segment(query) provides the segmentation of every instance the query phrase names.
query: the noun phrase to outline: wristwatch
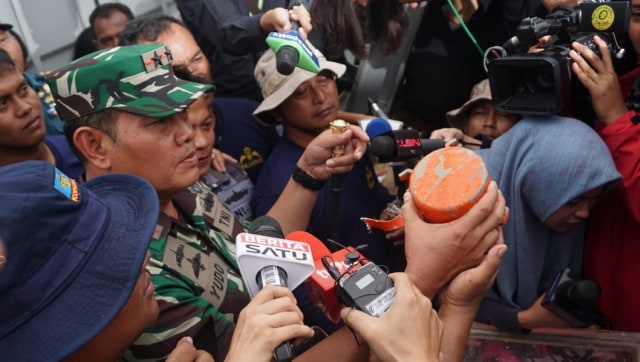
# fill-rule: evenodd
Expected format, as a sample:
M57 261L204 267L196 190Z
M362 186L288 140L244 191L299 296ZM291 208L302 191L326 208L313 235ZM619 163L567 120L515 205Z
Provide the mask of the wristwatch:
M297 165L292 174L292 179L304 187L310 190L315 190L313 191L319 190L323 187L327 180L318 180L314 178L308 174L303 170L299 167Z

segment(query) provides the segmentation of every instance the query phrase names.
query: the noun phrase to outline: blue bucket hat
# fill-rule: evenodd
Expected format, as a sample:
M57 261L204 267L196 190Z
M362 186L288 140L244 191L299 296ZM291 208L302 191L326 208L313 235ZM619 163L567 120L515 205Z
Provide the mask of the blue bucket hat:
M91 340L110 323L126 303L138 279L158 217L159 205L157 195L152 186L142 179L132 175L116 174L101 176L82 184L77 183L50 164L42 161L29 161L0 168L0 235L6 246L5 268L0 275L0 352L16 361L61 360Z

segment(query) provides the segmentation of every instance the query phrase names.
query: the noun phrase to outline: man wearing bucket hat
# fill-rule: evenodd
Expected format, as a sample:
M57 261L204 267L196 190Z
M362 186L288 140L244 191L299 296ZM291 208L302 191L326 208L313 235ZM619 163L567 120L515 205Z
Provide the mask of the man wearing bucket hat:
M452 128L439 129L432 132L431 138L442 138L448 141L452 138L461 140L464 145L473 148L486 148L490 147L492 140L503 134L508 130L520 119L519 115L500 112L493 106L490 87L489 80L485 79L474 85L471 91L469 98L463 105L456 109L449 111L446 115L448 123Z
M339 104L339 96L335 80L344 74L346 68L343 64L328 61L317 49L313 48L319 60L320 73L316 74L297 67L291 74L286 76L272 70L276 68L276 56L272 50L267 50L258 61L254 73L257 81L261 88L264 99L254 112L257 119L268 124L282 124L284 133L267 160L255 185L253 205L255 215L263 215L274 204L288 180L297 160L314 137L329 128L330 122L338 118ZM356 247L365 244L369 245L362 253L377 264L386 266L393 270L403 270L393 265L393 245L385 239L384 233L379 230L368 231L364 223L360 222L361 217L378 219L388 203L395 199L378 181L372 164L369 158L363 158L354 164L353 169L345 175L341 190L340 230L336 241ZM336 216L332 212L332 193L330 184L324 184L320 189L320 194L314 206L313 216L307 230L325 242L331 237L330 230Z
M126 359L164 359L178 340L184 336L192 337L196 346L211 352L217 360L223 360L227 354L239 312L249 301L247 290L240 276L235 257L234 237L247 225L237 221L216 195L206 190L199 192L187 188L198 179L199 174L194 142L194 131L189 121L187 107L202 95L210 86L181 80L175 77L170 66L172 53L163 44L145 44L119 47L91 54L51 73L48 81L54 91L67 136L85 164L87 179L118 172L135 174L143 177L153 185L159 197L161 210L149 249L151 253L151 273L160 310L159 320L139 338L124 355ZM364 154L367 138L363 130L353 129L339 136L327 131L312 143L299 162L301 169L319 179L328 179L333 172L343 173L349 170L353 162ZM305 228L317 193L291 180L279 203L270 211L270 215L279 221L285 233ZM240 339L247 347L237 347L234 351L244 352L254 350L256 344L263 345L262 351L272 350L283 341L273 339L275 326L267 325L260 332L267 337L262 340ZM190 261L196 254L200 255L200 265L210 272L195 273ZM329 160L334 146L345 145L345 156ZM287 339L308 334L308 329L299 329L293 334L289 333ZM332 348L332 353L342 353L340 349ZM351 341L357 351L364 350Z

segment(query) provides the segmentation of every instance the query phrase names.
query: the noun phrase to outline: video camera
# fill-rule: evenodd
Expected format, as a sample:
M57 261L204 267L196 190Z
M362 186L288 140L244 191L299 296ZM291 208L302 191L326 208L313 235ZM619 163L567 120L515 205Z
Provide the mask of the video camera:
M507 41L502 47L509 55L494 59L488 63L488 69L493 103L496 108L507 113L544 116L560 113L571 103L572 93L572 81L571 60L568 56L572 42L576 41L585 45L598 54L600 54L592 39L596 33L608 43L609 50L614 57L621 58L625 52L618 44L615 34L627 32L630 14L630 5L628 1L618 2L582 2L574 8L558 7L544 18L533 17L523 19L516 30L516 35ZM527 53L529 48L537 43L538 39L550 34L554 37L543 52Z

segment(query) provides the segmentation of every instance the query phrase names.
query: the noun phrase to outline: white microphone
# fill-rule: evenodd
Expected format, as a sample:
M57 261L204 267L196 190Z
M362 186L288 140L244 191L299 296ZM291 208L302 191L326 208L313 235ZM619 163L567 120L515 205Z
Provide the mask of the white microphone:
M314 263L309 244L298 241L286 240L278 222L269 216L261 216L254 220L248 233L239 233L236 238L236 250L237 260L240 271L252 297L266 285L279 285L287 287L292 290L302 284L314 271Z
M254 220L248 233L241 233L236 236L236 253L238 265L243 279L248 288L252 298L257 294L259 290L269 285L276 285L286 287L292 290L302 284L314 271L314 263L309 244L297 241L286 240L279 224L274 218L264 215ZM290 343L284 342L274 350L275 360L279 362L292 362L292 351Z

